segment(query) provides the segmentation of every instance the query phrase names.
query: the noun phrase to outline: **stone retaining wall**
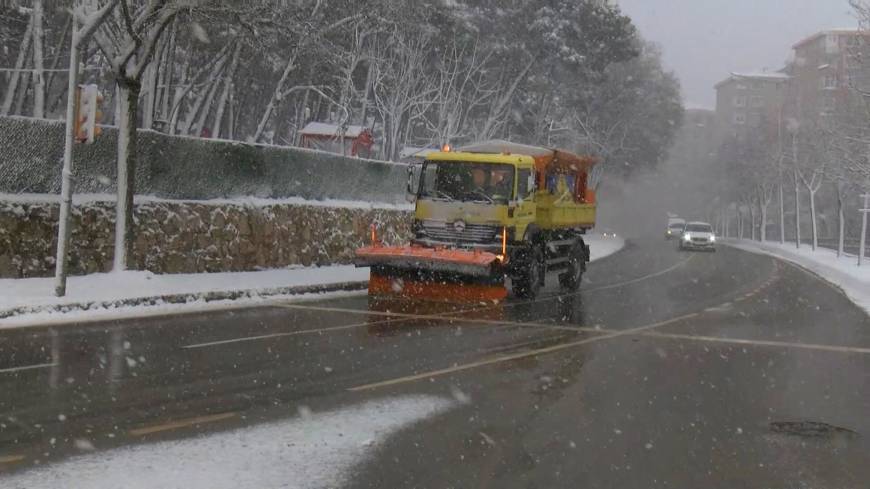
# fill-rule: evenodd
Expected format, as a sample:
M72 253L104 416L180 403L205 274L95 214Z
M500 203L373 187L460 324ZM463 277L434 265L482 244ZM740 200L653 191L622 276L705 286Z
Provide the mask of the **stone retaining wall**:
M161 273L185 273L247 271L301 265L325 265L350 263L354 249L368 242L370 225L375 222L381 238L387 243L405 242L410 234L411 212L399 209L361 209L278 203L271 205L218 204L206 202L154 201L137 203L135 213L136 242L130 268ZM51 202L0 202L0 278L44 277L53 275L59 205ZM81 274L110 271L113 259L114 223L114 202L91 202L75 205L73 216L71 274Z

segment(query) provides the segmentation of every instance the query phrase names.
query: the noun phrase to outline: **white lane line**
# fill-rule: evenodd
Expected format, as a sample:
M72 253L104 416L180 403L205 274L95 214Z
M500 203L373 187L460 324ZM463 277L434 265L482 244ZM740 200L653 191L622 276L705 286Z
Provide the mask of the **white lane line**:
M13 373L23 371L41 369L54 367L58 365L57 363L46 363L42 364L32 365L27 366L15 367L3 369L0 369L0 374L7 373Z
M591 343L624 336L634 335L642 332L661 327L677 322L697 317L699 313L694 313L661 322L592 337L577 341L519 353L498 356L491 358L438 370L357 386L347 389L352 392L365 391L437 377L485 366L562 351Z
M370 311L358 309L349 309L315 306L302 306L287 304L278 307L294 309L304 309L328 312L337 312L351 314L402 318L402 320L432 320L489 325L526 327L530 328L599 333L601 329L588 327L559 325L536 322L523 322L504 320L471 318L452 314L458 314L462 312L452 312L439 314L425 315L391 312ZM466 312L474 312L470 310Z
M716 337L693 335L688 335L653 332L645 332L640 335L650 337L685 340L718 343L722 343L753 346L761 346L802 349L843 353L870 354L870 348L840 346L802 343L762 340L740 339Z
M236 343L257 341L266 339L304 335L325 333L353 329L366 326L398 322L403 321L398 319L394 321L382 321L366 323L357 323L349 325L296 331L263 335L236 338L181 346L182 349L194 349L211 347Z

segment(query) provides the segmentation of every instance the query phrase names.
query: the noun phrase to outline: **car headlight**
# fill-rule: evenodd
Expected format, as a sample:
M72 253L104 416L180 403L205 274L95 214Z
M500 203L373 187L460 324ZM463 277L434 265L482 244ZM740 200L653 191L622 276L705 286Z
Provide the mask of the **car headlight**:
M687 233L683 235L682 239L687 242L691 240L691 235Z
M716 242L716 238L715 235L711 235L710 240L710 242L714 243Z

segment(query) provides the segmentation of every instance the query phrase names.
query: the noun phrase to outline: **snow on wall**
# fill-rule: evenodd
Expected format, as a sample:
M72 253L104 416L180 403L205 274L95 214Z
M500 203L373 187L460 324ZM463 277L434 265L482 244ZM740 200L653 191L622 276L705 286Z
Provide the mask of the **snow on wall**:
M175 136L144 130L139 132L136 174L136 193L164 198L203 200L244 196L275 199L293 197L318 200L330 199L390 203L404 203L406 165L347 157L304 149ZM64 125L58 122L16 117L0 117L0 129L4 142L0 147L0 193L59 193L64 139ZM75 145L76 193L115 193L117 130L107 127L93 145Z
M135 205L134 223L136 238L132 260L133 268L158 273L188 273L249 271L299 265L349 264L354 250L367 242L371 223L375 223L381 239L388 243L405 242L410 234L411 212L400 208L325 207L291 203L245 202L201 202L146 200ZM20 202L0 199L0 278L48 277L53 275L58 213L58 203L29 199ZM109 271L113 261L114 202L93 200L74 205L70 266L73 275Z

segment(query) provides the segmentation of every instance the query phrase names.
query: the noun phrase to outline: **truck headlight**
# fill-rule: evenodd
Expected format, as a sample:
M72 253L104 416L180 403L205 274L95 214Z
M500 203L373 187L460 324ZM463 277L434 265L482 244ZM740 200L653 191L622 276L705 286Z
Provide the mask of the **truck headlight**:
M687 233L682 236L683 241L689 242L690 240L691 242L691 235L688 233Z

